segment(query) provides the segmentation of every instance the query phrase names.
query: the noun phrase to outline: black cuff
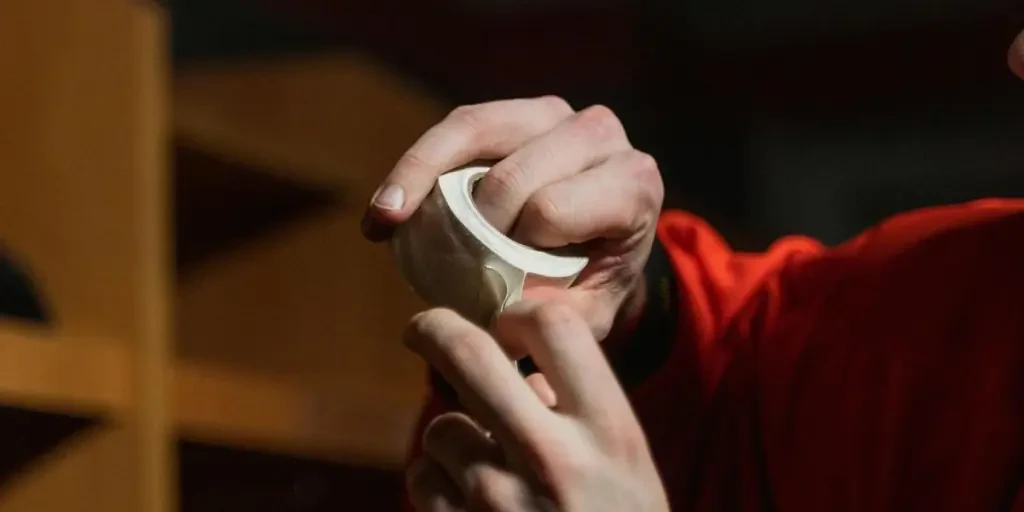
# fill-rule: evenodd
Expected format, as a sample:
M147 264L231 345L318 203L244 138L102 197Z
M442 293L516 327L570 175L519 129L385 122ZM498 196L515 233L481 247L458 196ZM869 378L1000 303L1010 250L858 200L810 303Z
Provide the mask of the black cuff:
M672 351L678 328L679 300L678 280L671 260L660 240L656 237L644 272L646 283L646 300L643 315L621 351L613 356L612 366L623 387L628 389L642 382L658 371L668 359Z
M613 356L611 364L622 386L628 389L642 382L656 372L668 358L672 350L678 322L678 281L670 258L660 240L656 238L645 269L646 291L647 296L643 314L630 337L624 344L625 348ZM524 377L539 371L530 357L519 361L519 371Z

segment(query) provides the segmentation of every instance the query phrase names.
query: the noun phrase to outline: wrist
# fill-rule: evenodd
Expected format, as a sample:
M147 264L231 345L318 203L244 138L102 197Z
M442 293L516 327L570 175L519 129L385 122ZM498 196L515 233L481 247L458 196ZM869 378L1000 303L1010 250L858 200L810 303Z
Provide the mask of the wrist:
M678 282L672 262L660 240L656 239L642 277L631 295L621 308L611 335L606 341L605 349L606 354L622 385L627 389L645 380L659 369L671 354L678 325Z
M631 291L622 304L617 313L608 335L602 342L607 357L611 360L615 360L629 345L644 316L648 301L647 276L641 275Z

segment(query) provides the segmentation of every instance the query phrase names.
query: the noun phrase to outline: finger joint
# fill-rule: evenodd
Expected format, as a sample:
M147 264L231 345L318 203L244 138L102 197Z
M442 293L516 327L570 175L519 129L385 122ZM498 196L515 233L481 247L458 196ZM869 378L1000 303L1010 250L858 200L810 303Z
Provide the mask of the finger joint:
M593 105L583 110L576 115L576 124L583 129L588 131L591 136L598 140L605 141L615 139L625 139L625 131L621 122L617 116L609 107L602 105Z

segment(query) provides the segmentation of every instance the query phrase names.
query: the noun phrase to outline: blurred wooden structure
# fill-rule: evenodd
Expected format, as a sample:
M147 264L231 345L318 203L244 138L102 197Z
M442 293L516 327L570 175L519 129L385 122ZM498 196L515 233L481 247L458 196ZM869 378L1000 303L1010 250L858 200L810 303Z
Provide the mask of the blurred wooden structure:
M362 242L357 228L362 207L380 176L417 135L443 115L446 108L357 56L342 54L172 69L167 53L167 15L157 3L110 0L16 0L0 5L0 112L0 248L21 264L51 313L45 322L0 317L0 510L7 512L171 512L177 510L384 510L398 499L395 484L382 474L399 466L423 392L423 368L402 350L398 339L405 320L418 306L393 269L386 249ZM377 468L355 484L392 493L372 501L348 490L340 497L330 482L347 466Z

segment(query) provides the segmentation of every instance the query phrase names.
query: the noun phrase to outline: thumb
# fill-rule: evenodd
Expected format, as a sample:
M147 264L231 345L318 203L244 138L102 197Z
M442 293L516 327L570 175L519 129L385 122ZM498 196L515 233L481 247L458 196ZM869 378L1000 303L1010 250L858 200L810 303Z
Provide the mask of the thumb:
M1018 36L1008 52L1008 60L1010 67L1016 75L1024 79L1024 32L1021 32Z

